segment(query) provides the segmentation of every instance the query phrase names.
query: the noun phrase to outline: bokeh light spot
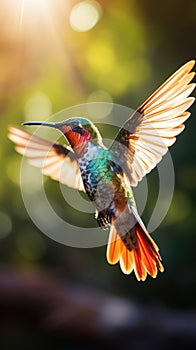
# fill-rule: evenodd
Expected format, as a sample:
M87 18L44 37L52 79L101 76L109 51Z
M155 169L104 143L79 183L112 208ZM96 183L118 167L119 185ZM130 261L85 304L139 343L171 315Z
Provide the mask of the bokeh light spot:
M77 4L73 7L71 12L70 15L70 24L72 28L76 31L80 32L84 32L89 30L93 28L96 25L100 18L101 14L101 6L95 1L84 1Z
M10 233L12 229L12 222L10 217L5 213L0 211L0 238L3 238L10 234Z
M50 98L45 94L40 92L33 95L32 95L26 103L24 110L25 115L25 119L28 121L33 119L42 120L49 117L52 113L52 104Z
M90 45L88 50L86 54L87 63L92 70L94 74L102 74L105 72L110 73L117 67L117 63L115 55L114 48L108 42L104 42L98 39L99 40L94 40L92 44ZM114 83L114 78L113 81Z
M107 91L101 90L95 90L97 91L93 91L89 96L87 100L87 108L89 115L90 118L97 120L97 118L102 119L104 118L111 113L113 106L113 100L111 96ZM95 102L95 106L93 103L91 102ZM96 102L100 102L101 103L96 103Z

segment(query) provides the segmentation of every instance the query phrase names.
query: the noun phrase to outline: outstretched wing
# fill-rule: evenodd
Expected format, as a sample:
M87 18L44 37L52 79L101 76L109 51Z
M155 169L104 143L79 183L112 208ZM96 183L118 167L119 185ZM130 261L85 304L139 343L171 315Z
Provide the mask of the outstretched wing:
M72 151L69 147L59 144L54 144L37 136L33 135L28 132L16 127L9 127L9 131L8 138L15 143L15 148L18 153L25 155L28 159L30 164L34 166L42 169L42 173L49 176L53 179L59 181L64 184L70 187L83 191L85 191L77 159Z
M190 72L195 64L194 59L184 65L178 70L142 104L132 116L128 119L120 130L110 148L116 156L118 162L126 172L129 178L131 186L136 186L139 181L156 166L168 149L176 140L175 136L182 132L184 128L184 122L191 114L185 111L191 106L194 101L194 97L188 97L194 89L196 84L189 84L194 77L195 72Z

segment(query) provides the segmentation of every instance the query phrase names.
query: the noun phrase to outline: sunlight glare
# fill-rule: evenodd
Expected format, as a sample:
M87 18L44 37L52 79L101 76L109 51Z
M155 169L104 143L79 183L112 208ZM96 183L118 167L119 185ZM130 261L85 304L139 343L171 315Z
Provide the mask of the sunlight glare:
M48 3L51 1L49 0L16 0L16 1L21 8L23 12L25 8L33 10L34 9L38 9L43 6L43 5L48 6Z
M13 0L13 2L14 8L18 9L19 13L19 22L21 27L23 22L23 21L27 20L27 18L32 20L35 19L34 15L39 16L42 12L42 14L48 11L50 4L51 0Z

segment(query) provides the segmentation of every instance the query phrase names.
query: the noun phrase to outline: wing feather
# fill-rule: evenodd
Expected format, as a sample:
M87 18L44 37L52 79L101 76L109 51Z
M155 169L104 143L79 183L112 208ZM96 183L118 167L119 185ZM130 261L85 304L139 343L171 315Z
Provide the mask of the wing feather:
M194 60L188 62L178 70L150 96L125 123L123 127L119 132L110 148L113 152L114 156L118 155L117 161L123 168L126 172L132 186L136 186L139 181L148 173L153 169L166 153L168 149L176 140L176 136L182 132L184 128L184 123L190 115L186 110L192 105L195 99L194 97L189 97L196 85L195 83L189 84L195 75L195 72L190 72L195 64Z
M9 127L9 132L8 137L11 141L15 143L15 148L17 152L27 157L30 164L36 167L41 168L43 174L49 176L53 179L59 181L64 184L70 187L83 191L85 191L79 167L77 160L74 154L70 148L66 146L58 144L54 144L35 135L30 134L30 133L19 128L13 127Z

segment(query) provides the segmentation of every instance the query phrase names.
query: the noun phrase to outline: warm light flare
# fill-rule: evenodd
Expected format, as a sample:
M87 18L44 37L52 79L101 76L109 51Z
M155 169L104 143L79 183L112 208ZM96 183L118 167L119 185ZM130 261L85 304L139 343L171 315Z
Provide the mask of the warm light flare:
M29 52L29 57L33 57L38 59L49 52L54 54L59 59L62 54L63 46L59 37L62 13L68 11L68 5L66 1L62 2L51 0L10 0L12 7L6 3L5 7L6 7L7 16L6 20L9 25L8 37L13 38L24 45L26 52Z
M37 17L42 17L46 15L50 8L51 2L51 0L13 0L12 3L12 8L14 12L18 12L18 17L20 25L22 26L24 21L37 21Z
M44 6L48 6L50 4L51 0L15 0L16 5L20 6L23 12L25 10L23 9L39 10L40 8L40 7Z

